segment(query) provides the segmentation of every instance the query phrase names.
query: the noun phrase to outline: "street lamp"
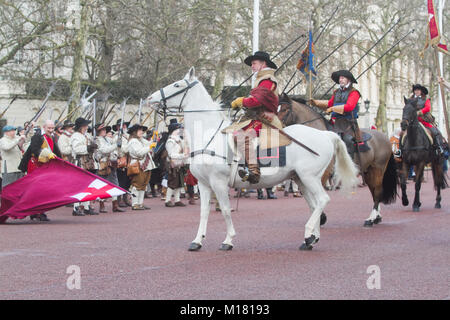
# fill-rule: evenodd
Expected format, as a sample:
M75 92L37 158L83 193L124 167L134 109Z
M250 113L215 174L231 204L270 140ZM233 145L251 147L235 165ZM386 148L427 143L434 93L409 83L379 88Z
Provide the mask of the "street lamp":
M365 127L368 128L370 127L370 110L369 112L370 106L370 100L366 99L364 102L366 111L364 113L365 119L366 117L365 124L366 124Z
M364 101L366 111L365 113L366 115L369 111L370 107L370 102L368 99Z

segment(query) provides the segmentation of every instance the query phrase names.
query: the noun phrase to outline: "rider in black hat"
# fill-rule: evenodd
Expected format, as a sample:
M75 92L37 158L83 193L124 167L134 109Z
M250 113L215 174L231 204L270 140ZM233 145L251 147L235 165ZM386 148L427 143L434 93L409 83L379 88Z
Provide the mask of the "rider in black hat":
M435 147L438 153L442 154L444 150L444 143L443 138L438 128L434 125L434 118L431 114L431 100L427 98L428 93L428 89L420 84L414 84L412 90L413 94L411 98L417 98L417 107L421 110L418 113L418 119L425 127L429 129L433 136L433 139L435 143Z
M271 60L268 53L262 51L258 51L244 60L245 64L251 66L252 70L256 75L256 80L252 88L251 94L248 98L241 97L234 100L231 105L232 109L244 107L253 110L256 116L249 116L250 123L243 121L242 127L237 124L233 126L235 130L243 129L243 135L237 139L243 138L245 161L247 167L238 172L243 181L248 181L254 184L258 183L260 178L260 171L258 163L256 159L256 151L251 145L251 141L254 137L259 136L262 125L262 120L269 122L274 121L273 125L281 128L283 125L275 123L278 118L276 117L278 105L278 81L275 76L275 72L277 68L276 64Z
M347 70L341 70L333 73L331 77L334 82L339 85L338 89L334 91L333 95L329 101L323 100L310 100L310 104L318 107L330 113L336 129L342 133L342 137L347 146L349 152L352 157L355 150L354 146L356 142L361 140L357 121L359 108L358 107L358 102L361 97L360 92L353 87L353 84L357 84L357 81L351 72Z

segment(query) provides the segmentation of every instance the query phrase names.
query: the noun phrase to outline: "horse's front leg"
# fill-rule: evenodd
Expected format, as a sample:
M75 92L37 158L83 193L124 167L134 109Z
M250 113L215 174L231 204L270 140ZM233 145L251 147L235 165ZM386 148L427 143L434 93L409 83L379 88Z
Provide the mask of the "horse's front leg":
M198 186L200 193L201 207L200 222L197 235L196 237L189 247L189 251L199 251L202 246L202 241L206 236L207 225L210 209L211 189L199 181Z
M213 188L216 195L218 201L220 205L221 211L226 223L226 237L219 250L226 251L232 250L233 246L232 240L236 234L233 224L231 216L231 208L228 191L229 191L228 185L226 181L221 184L218 180Z
M419 212L421 207L420 196L421 185L422 183L424 172L424 162L416 166L416 172L415 193L415 197L413 205L413 211L415 212Z
M409 203L406 191L407 191L406 182L407 184L407 178L409 166L403 160L402 165L402 167L400 171L400 181L402 193L402 203L405 207L409 205Z

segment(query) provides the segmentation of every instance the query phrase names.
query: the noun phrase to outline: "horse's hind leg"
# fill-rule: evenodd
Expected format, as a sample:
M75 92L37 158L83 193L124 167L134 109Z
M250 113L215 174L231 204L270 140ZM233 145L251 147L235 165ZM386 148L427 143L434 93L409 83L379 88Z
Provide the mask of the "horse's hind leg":
M383 179L383 172L380 168L370 167L365 175L365 181L369 188L373 198L373 204L374 202L373 208L369 217L364 223L364 227L371 227L375 224L381 223L382 219L380 212L380 201L382 197L383 191L382 185Z
M415 212L419 212L420 210L421 205L420 198L420 194L421 186L424 174L424 170L425 162L422 162L416 166L416 173L415 192L415 197L413 205L413 211Z
M435 206L436 209L441 209L441 187L437 187L437 194Z
M202 241L206 236L206 232L208 219L210 211L211 189L199 181L198 186L201 196L200 198L201 202L201 207L200 222L197 235L196 237L189 247L189 251L198 251L202 246Z
M229 189L227 184L216 183L213 188L220 205L221 211L226 223L227 234L225 239L221 246L220 250L227 251L232 250L233 246L232 242L233 238L236 234L233 224L231 216L231 207L228 193Z

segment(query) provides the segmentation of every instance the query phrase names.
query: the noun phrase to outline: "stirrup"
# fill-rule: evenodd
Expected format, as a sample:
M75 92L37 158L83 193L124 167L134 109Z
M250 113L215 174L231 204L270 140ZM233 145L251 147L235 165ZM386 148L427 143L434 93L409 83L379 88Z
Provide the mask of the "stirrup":
M242 181L242 182L246 182L249 178L250 176L250 172L248 168L246 167L243 169L239 170L239 176L241 177Z
M394 157L399 158L401 158L402 154L401 150L400 149L398 150L394 153Z

